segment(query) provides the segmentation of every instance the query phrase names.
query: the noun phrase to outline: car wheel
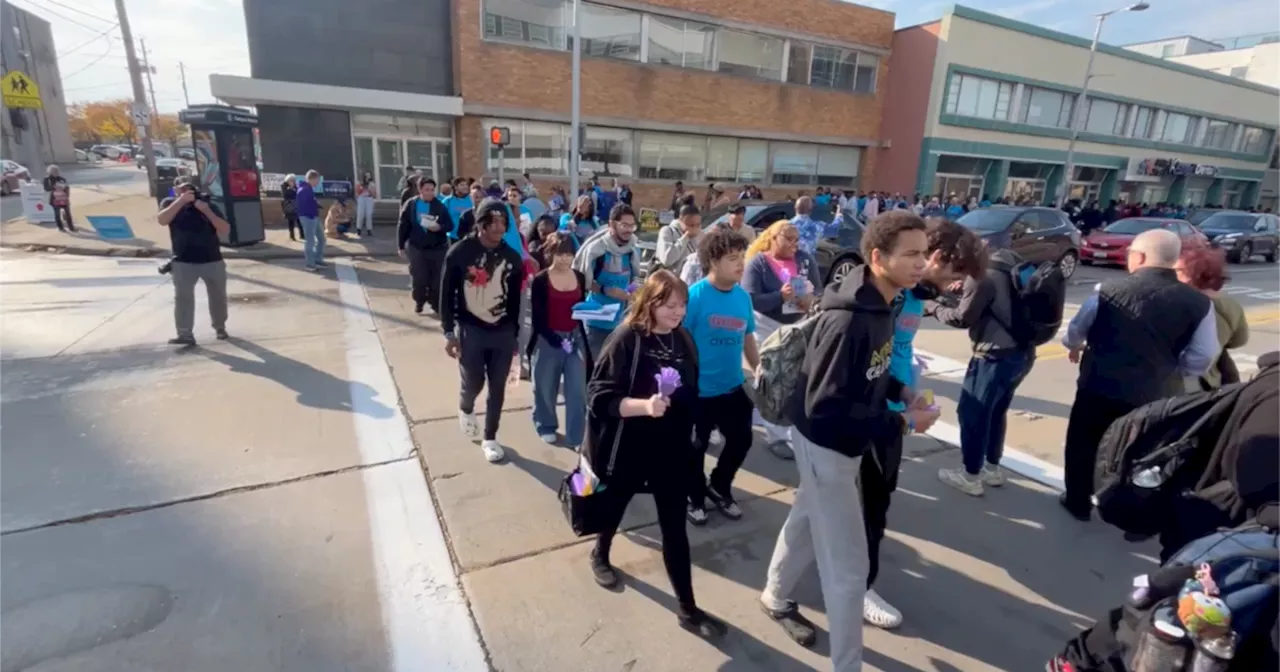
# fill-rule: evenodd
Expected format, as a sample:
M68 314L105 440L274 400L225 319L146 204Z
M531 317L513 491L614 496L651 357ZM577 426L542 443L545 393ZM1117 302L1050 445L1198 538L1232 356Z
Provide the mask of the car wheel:
M833 265L828 278L827 284L833 284L841 282L847 276L857 267L857 261L853 258L847 257L839 260Z
M1275 263L1277 259L1277 250L1274 246L1271 251L1264 256L1264 259L1269 263Z
M1244 264L1248 264L1253 253L1251 243L1245 242L1237 256L1237 263Z
M1068 250L1063 256L1058 263L1064 279L1070 279L1076 271L1079 263L1079 258L1077 253L1072 250Z

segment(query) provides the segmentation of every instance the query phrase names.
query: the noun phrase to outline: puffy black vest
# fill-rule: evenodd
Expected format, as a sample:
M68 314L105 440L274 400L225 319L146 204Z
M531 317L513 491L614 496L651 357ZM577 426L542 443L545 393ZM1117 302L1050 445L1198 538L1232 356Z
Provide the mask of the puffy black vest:
M1083 357L1079 387L1102 396L1138 406L1166 397L1182 393L1177 368L1181 354L1191 341L1193 334L1210 309L1210 298L1178 280L1172 269L1144 268L1124 278L1102 283L1099 293L1097 316L1087 334L1088 347Z

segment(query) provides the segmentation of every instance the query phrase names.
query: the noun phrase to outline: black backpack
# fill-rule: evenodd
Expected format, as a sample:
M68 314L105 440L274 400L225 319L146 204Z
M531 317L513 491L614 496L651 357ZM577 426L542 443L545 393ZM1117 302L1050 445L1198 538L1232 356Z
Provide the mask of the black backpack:
M1038 265L1028 262L1009 264L997 262L992 267L1006 273L1012 287L1012 323L1002 324L1016 341L1022 345L1037 346L1047 343L1054 338L1062 325L1066 294L1066 279L1057 263L1045 262Z
M1102 520L1132 534L1153 535L1161 530L1174 499L1196 484L1245 384L1237 383L1215 390L1162 399L1142 406L1117 420L1108 428L1099 444L1094 476L1094 503Z

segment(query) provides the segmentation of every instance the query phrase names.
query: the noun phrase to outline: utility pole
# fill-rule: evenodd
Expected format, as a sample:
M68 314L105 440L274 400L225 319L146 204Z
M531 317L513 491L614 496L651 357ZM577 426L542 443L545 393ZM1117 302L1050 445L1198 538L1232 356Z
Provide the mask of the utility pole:
M124 43L134 97L134 108L130 111L136 114L138 110L147 111L147 104L142 81L140 69L123 0L115 0L121 37ZM142 136L142 143L149 185L148 190L154 197L157 176L155 156L151 133L148 124L137 124Z
M154 67L150 61L144 38L140 38L140 43L144 62L142 66L146 75L148 88L150 93L153 122L159 116L152 76L155 71Z
M179 65L184 99L186 107L190 107L190 104L185 73L185 66L183 62L179 61Z
M580 9L580 0L574 0L572 7L572 17L573 47L571 61L571 122L570 153L568 169L569 173L570 190L569 199L571 203L575 203L578 196L580 156L582 149L579 143L580 111L581 50Z

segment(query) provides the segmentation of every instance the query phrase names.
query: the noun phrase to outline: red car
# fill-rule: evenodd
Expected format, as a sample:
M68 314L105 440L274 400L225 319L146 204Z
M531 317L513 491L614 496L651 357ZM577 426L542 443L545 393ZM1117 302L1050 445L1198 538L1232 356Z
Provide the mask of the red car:
M1093 232L1084 238L1081 247L1081 260L1085 265L1100 264L1126 266L1129 246L1137 235L1146 231L1161 228L1172 231L1180 236L1184 246L1192 245L1207 244L1209 240L1189 223L1182 220L1151 217L1138 217L1119 220L1104 228Z

